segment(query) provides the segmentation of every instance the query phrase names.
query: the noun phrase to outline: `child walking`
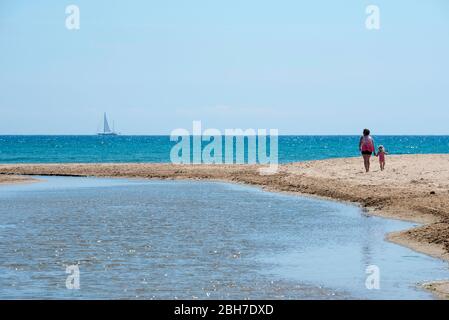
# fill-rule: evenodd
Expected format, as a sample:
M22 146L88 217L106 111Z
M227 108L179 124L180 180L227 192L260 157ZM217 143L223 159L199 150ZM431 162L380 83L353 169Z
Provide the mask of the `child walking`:
M380 167L380 168L382 172L385 168L385 166L386 160L385 162L385 157L388 153L385 150L384 146L380 145L378 148L378 152L377 155L379 159Z

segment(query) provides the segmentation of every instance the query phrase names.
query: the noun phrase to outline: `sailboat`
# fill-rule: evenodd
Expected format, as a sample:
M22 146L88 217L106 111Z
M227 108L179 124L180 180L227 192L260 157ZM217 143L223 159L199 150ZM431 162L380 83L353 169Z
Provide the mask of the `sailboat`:
M106 113L104 113L103 130L103 132L99 132L98 135L105 136L114 136L119 135L114 131L114 127L113 130L110 129L107 118Z

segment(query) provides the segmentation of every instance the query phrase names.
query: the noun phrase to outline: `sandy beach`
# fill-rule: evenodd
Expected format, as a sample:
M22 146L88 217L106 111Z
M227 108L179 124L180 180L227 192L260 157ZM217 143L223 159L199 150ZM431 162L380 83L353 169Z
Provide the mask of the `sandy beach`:
M273 175L259 175L259 165L186 165L130 163L118 164L8 164L0 165L0 183L11 183L28 181L23 175L53 175L173 179L209 179L256 185L268 190L310 195L357 203L373 214L387 217L419 222L424 226L387 235L389 240L427 254L449 261L449 155L402 155L388 157L386 170L381 173L376 158L373 159L372 173L364 173L362 160L358 158L347 158L286 164L279 167L279 171ZM443 298L449 298L449 286L445 283L433 283L425 286Z

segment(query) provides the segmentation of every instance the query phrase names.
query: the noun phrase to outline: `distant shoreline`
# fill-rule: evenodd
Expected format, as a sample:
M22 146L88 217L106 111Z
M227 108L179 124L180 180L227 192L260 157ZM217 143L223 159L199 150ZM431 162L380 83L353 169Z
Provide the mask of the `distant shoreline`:
M0 164L0 183L6 183L27 181L27 177L19 177L14 175L39 175L84 176L165 179L206 179L255 185L271 191L285 192L322 197L342 201L357 203L366 209L369 213L389 218L418 222L425 225L413 229L389 234L387 238L391 241L421 252L449 261L449 155L445 154L426 155L405 155L388 157L386 171L380 172L376 157L372 159L372 172L367 174L362 171L363 164L360 158L345 158L299 162L280 165L278 173L271 175L259 175L259 165L176 165L164 163L106 163L84 164L80 163L64 164ZM438 282L424 285L440 297L449 299L449 282Z

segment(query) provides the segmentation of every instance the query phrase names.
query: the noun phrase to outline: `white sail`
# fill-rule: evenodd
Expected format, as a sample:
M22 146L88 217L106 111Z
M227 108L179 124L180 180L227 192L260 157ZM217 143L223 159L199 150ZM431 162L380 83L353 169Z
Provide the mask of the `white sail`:
M111 129L108 122L106 112L104 113L103 126L103 131L101 132L96 133L101 136L115 136L119 134L117 132L116 134L114 127L113 127L112 131Z
M104 113L104 128L103 133L110 133L112 132L110 128L107 120L106 113Z

